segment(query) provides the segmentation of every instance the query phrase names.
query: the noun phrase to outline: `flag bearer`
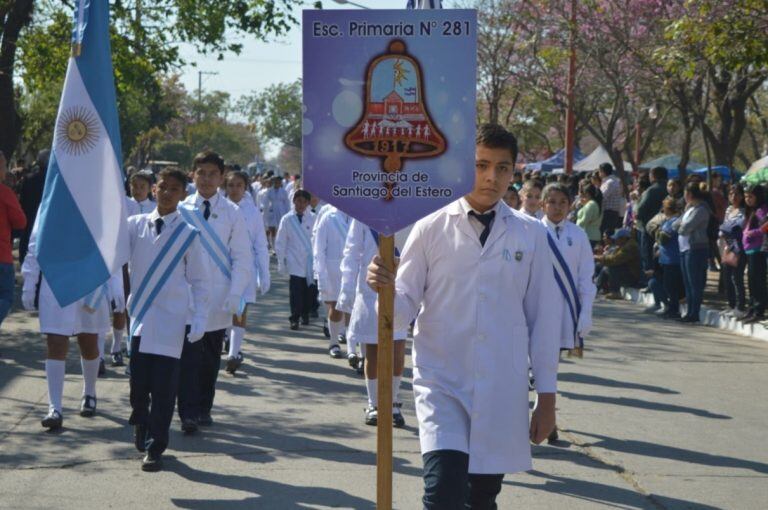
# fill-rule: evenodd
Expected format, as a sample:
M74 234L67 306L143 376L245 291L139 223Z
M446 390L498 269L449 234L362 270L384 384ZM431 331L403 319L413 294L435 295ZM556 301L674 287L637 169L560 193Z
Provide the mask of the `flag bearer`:
M129 220L130 255L129 270L132 291L128 305L131 319L130 400L132 411L129 422L134 428L135 447L141 452L146 452L142 465L143 471L159 471L162 467L162 455L167 447L179 380L180 359L185 341L196 343L204 337L208 317L211 277L208 259L199 238L200 233L182 219L176 207L186 194L186 179L183 171L167 169L160 172L157 185L157 208L150 213L133 216ZM191 330L187 332L186 327L190 306L193 311Z
M404 248L396 275L384 268L378 256L368 267L368 283L373 287L396 284L394 329L403 328L416 319L413 353L413 384L424 466L424 490L423 506L426 510L493 509L505 474L532 469L530 441L541 443L554 428L559 341L558 324L550 318L550 304L558 298L545 228L536 220L509 208L501 201L511 179L517 154L516 138L498 125L485 125L478 128L475 185L471 193L416 223ZM529 427L527 373L529 354L535 376L538 398Z
M247 287L252 282L253 262L250 239L244 218L238 207L218 193L218 188L224 178L224 161L216 152L206 151L197 155L193 162L196 193L186 198L179 208L183 219L200 231L201 243L208 257L211 268L210 307L204 337L197 343L185 342L182 354L178 402L183 431L188 434L196 433L198 425L207 426L214 424L211 415L226 329L232 325L232 315L242 315L245 302L243 298Z

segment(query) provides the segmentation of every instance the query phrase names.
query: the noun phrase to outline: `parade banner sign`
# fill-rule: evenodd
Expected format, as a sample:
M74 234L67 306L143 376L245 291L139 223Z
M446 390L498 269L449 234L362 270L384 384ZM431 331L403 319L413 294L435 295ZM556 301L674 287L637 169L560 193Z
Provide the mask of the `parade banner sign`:
M305 10L303 17L303 163L305 188L383 235L390 235L471 191L474 179L476 100L476 10Z

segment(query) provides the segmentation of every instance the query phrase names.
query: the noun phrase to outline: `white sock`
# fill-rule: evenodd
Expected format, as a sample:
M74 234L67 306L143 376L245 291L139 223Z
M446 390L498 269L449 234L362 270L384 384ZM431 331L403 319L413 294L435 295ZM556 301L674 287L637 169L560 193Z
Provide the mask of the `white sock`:
M392 400L393 404L398 403L399 401L399 393L401 384L402 376L393 376L392 385Z
M99 355L99 359L104 359L104 350L106 339L106 333L102 332L98 334L97 340Z
M378 404L377 379L370 379L366 378L365 382L368 395L368 401L369 405L376 407Z
M329 348L334 345L337 345L339 341L339 336L341 329L343 325L343 321L334 322L329 320L329 327L330 335L329 344Z
M339 328L339 334L342 335L346 335L347 326L346 325L344 321L342 320L340 325Z
M91 360L87 360L81 357L81 364L84 384L83 391L83 395L96 396L96 382L98 374L100 359L98 358Z
M113 337L112 344L110 353L114 354L122 351L122 344L124 332L121 328L120 330L114 328L112 329Z
M54 410L62 413L62 399L66 365L66 361L60 360L46 359L45 364L46 378L48 387L49 403L49 411Z
M230 341L229 352L228 356L231 358L236 357L239 352L241 351L241 347L244 336L245 329L241 327L233 326L230 333Z

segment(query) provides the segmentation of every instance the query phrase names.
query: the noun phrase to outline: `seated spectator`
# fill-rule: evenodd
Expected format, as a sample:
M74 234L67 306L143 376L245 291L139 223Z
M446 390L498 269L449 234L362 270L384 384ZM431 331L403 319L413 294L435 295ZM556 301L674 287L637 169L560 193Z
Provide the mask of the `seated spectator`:
M594 260L602 266L596 282L597 287L608 293L606 297L610 299L621 299L622 297L619 292L621 287L634 287L638 285L641 274L639 246L628 229L620 229L611 237L616 245L615 251L596 256Z

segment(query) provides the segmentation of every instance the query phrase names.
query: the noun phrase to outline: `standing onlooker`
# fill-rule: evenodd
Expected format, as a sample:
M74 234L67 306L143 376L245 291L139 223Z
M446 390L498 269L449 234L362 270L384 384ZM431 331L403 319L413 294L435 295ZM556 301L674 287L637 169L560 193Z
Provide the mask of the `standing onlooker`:
M764 236L761 226L768 214L768 206L765 202L764 190L762 186L752 184L745 189L745 221L743 229L742 241L747 260L749 292L750 296L750 306L748 314L744 318L745 323L757 322L763 319L766 305L766 261L765 254L761 252Z
M597 188L593 184L588 184L582 187L580 195L581 206L578 211L576 224L586 232L591 245L593 249L600 242L601 238L600 226L601 222L601 204L600 206L601 197Z
M26 226L20 238L19 253L19 261L22 265L26 256L31 233L42 198L47 172L50 150L44 150L39 152L36 161L36 166L32 173L23 180L20 191L20 203L27 220Z
M650 172L650 186L642 195L635 211L635 225L640 234L640 241L641 259L644 270L650 270L652 265L654 237L646 230L646 225L661 209L663 201L667 193L666 187L667 171L665 167L654 167Z
M681 212L675 199L668 196L663 202L663 212L665 220L657 231L657 240L659 247L659 263L661 267L663 286L665 297L665 310L661 317L673 319L680 319L679 306L680 300L683 295L683 278L681 270L678 234L673 225L678 219Z
M613 231L621 227L622 223L622 217L626 202L623 192L622 185L618 178L614 174L614 169L610 163L602 163L599 168L599 175L601 180L600 189L603 195L602 210L603 213L601 227L601 232Z
M14 298L15 272L13 263L11 231L26 228L27 219L13 190L4 184L0 183L0 326L8 313L13 303ZM0 182L4 181L7 173L7 166L4 154L0 150Z
M706 282L706 266L708 258L709 248L708 227L711 211L706 202L706 195L697 182L691 182L686 186L685 197L687 207L683 216L673 224L679 235L678 239L680 251L681 265L688 306L687 313L680 321L687 323L699 322L700 309L703 298L703 293Z
M719 243L721 247L723 277L728 303L727 313L738 319L742 318L746 315L745 308L746 301L744 279L744 274L747 262L742 241L744 218L744 187L740 184L734 184L729 193L730 204L725 212L724 221L720 228L720 236Z
M685 206L685 200L683 194L682 184L680 180L676 178L667 180L667 192L668 196L674 198L677 202L679 210L684 210Z

